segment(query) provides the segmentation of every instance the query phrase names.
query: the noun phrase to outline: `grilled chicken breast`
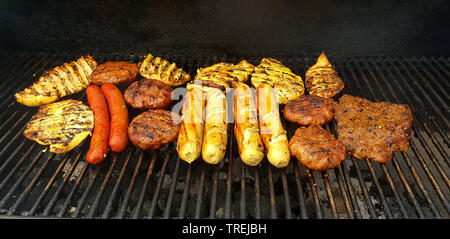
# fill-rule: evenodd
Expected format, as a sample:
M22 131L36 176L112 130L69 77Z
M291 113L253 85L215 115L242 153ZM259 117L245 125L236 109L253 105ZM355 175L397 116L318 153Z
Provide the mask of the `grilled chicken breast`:
M26 128L23 133L28 139L33 140L42 145L50 145L50 152L57 153L64 153L70 151L85 139L91 132L94 126L94 115L92 110L87 106L76 100L70 99L42 106L26 125Z
M14 96L18 102L27 106L38 106L54 102L61 98L81 91L86 88L90 83L90 76L92 72L97 66L97 62L89 55L69 63L65 63L61 66L57 66L50 70L45 72L34 84L20 92L17 92Z
M253 65L244 60L235 65L234 64L226 63L221 62L208 67L202 68L197 70L197 76L193 79L197 82L207 86L214 86L217 88L223 87L224 88L228 88L235 87L237 83L247 81L254 69Z
M180 68L177 67L175 63L170 63L166 60L164 60L159 57L155 57L149 53L142 62L138 64L139 69L139 73L145 78L158 80L172 86L177 86L181 85L190 80L190 75L185 72Z
M261 84L268 84L274 88L280 104L286 104L290 100L304 94L304 85L301 77L293 73L290 69L285 66L279 61L274 59L268 58L263 58L258 66L254 70L251 76L251 81L252 85L256 88Z
M344 143L349 153L359 159L368 158L381 163L389 161L392 157L394 151L406 151L409 146L409 140L411 133L412 122L413 118L411 109L408 105L389 103L391 102L372 102L366 99L349 95L344 95L340 98L336 108L335 117L338 126L337 131L340 141Z
M342 80L329 61L323 52L318 58L316 64L310 67L306 72L305 76L305 80L306 88L310 95L314 95L319 96L325 98L329 98L334 96L340 92L344 88L344 84Z

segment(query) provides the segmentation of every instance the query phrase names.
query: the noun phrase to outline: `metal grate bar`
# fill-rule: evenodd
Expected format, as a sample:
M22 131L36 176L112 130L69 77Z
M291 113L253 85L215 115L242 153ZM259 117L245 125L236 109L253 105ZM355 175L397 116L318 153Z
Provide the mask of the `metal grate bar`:
M143 205L145 196L147 192L148 186L150 179L151 175L152 175L156 160L157 156L159 152L157 151L155 151L150 162L150 164L147 171L146 176L138 202L136 206L135 212L133 216L135 219L139 217L139 212L141 211L142 205Z

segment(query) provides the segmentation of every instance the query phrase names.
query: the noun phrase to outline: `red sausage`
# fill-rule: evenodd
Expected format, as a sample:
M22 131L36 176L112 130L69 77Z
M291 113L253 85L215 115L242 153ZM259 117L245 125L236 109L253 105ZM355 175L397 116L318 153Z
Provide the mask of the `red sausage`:
M96 164L101 162L105 159L108 152L108 143L110 132L110 118L106 101L102 91L98 86L90 85L86 91L88 100L90 107L93 111L94 115L94 128L93 133L91 139L90 146L89 150L87 154L87 161L92 164Z
M116 152L120 152L126 149L128 142L128 131L129 119L127 107L121 92L116 86L110 83L104 83L101 88L104 94L108 104L111 117L111 126L109 140L109 145L112 151Z

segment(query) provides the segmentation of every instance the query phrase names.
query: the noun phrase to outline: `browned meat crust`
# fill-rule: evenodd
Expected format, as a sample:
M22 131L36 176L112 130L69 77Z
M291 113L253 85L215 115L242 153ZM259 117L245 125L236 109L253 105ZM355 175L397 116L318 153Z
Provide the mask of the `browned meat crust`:
M125 91L124 96L126 103L132 107L138 109L152 109L165 108L169 106L171 102L172 87L160 81L156 80L143 79L132 83Z
M160 148L166 144L172 142L177 138L181 122L181 117L173 112L157 109L159 110L151 110L141 113L132 120L129 126L128 131L130 141L137 147L144 150L155 150Z
M132 63L128 62L107 62L101 65L100 65L92 72L91 77L91 83L101 85L105 83L109 83L117 85L127 85L131 83L131 82L135 80L138 74L138 69L137 64Z
M285 118L289 121L297 123L301 125L321 125L325 124L333 119L334 109L334 105L335 101L331 98L323 98L318 96L308 95L304 95L288 102L283 110L283 114Z
M295 156L303 165L313 170L321 171L339 167L340 163L345 159L346 155L345 146L335 138L332 134L321 127L322 126L313 125L308 127L301 127L297 129L294 135L289 142L289 148L291 155Z
M340 141L344 143L349 153L359 159L368 158L378 162L386 162L391 159L394 151L406 151L409 146L409 140L411 133L412 119L413 121L412 112L408 105L385 102L372 102L364 98L345 95L340 98L336 108L335 116L338 126L337 132Z

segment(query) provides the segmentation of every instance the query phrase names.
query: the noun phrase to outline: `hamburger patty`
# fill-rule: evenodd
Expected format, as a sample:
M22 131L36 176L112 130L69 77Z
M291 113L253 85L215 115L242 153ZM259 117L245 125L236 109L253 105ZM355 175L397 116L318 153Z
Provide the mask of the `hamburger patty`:
M294 135L289 142L289 148L291 155L295 156L303 165L311 169L321 171L338 167L345 158L346 154L345 146L335 138L332 134L321 127L322 126L313 125L308 127L301 127L296 130Z
M169 106L171 102L172 87L160 81L148 79L142 79L131 84L125 91L124 96L126 103L132 107L138 109L150 109L165 108Z
M132 63L128 62L122 62L107 62L103 64L98 66L91 74L91 83L101 85L105 83L109 83L117 85L127 85L131 83L131 82L135 80L138 74L138 69L137 64Z
M412 111L408 105L385 102L372 102L366 99L349 95L345 95L340 98L336 108L335 117L338 127L337 131L340 141L344 143L349 153L359 159L366 158L372 159L378 162L386 162L391 159L394 151L406 151L409 146L409 140L411 133L412 119Z
M131 122L128 129L129 138L135 146L144 150L155 150L160 148L164 145L173 142L177 138L181 122L181 117L178 115L169 111L160 109L158 110L150 110L142 113L135 117Z
M331 98L323 98L318 96L310 95L304 95L288 102L283 110L283 114L285 118L289 121L297 123L304 126L311 125L321 125L325 124L333 119L334 107L335 101Z

